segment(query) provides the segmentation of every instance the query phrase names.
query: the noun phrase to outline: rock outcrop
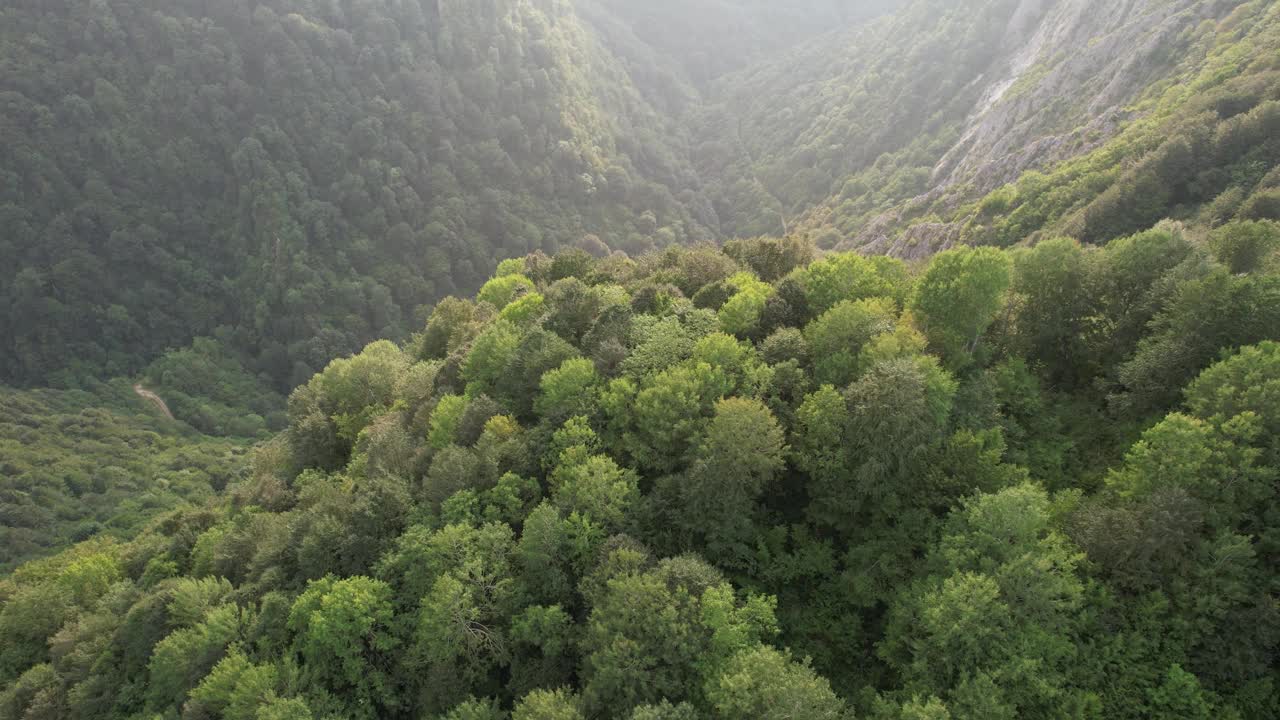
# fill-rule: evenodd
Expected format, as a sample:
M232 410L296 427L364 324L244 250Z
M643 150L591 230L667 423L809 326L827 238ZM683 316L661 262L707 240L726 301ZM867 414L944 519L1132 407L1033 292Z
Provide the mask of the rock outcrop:
M1226 0L1023 0L1011 14L998 54L968 90L977 98L957 137L932 168L926 192L876 216L838 247L911 258L938 251L958 241L962 225L927 217L927 209L951 209L1013 181L1028 170L1045 168L1091 151L1106 143L1135 115L1134 104L1150 86L1176 72L1176 62L1200 36L1196 31L1206 20L1223 18L1239 3Z

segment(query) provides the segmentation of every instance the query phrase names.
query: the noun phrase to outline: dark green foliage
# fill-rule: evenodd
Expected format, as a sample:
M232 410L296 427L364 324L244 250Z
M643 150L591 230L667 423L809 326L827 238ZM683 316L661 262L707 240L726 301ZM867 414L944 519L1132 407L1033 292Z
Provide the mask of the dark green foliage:
M1012 332L1020 350L1029 360L1042 366L1048 375L1057 381L1073 385L1081 380L1080 372L1090 373L1087 323L1094 299L1090 296L1088 254L1079 244L1069 239L1061 238L1044 242L1014 256L1012 288L1019 304L1017 315L1018 325Z
M312 582L294 604L289 617L289 630L295 634L295 647L305 669L305 677L313 683L318 691L330 693L333 702L349 717L376 717L385 713L378 710L396 708L397 700L391 679L386 673L387 660L399 644L392 632L391 588L385 584L367 578L356 577L343 580L328 578Z
M1218 260L1224 264L1232 273L1241 274L1258 271L1280 251L1280 226L1273 222L1240 222L1226 225L1215 230L1210 238L1210 246Z
M743 266L750 269L767 282L776 282L795 269L809 265L814 260L814 249L812 245L796 237L792 236L783 239L771 238L739 239L727 242L723 252Z
M167 353L149 365L144 373L146 387L161 395L176 417L204 434L243 437L256 437L284 429L287 419L284 412L284 398L272 390L270 381L251 376L220 342L207 338L196 338L190 347Z
M1168 408L1178 394L1178 390L1211 362L1222 350L1280 337L1280 276L1231 277L1224 269L1217 269L1202 279L1183 284L1169 303L1151 322L1149 335L1140 342L1132 359L1119 367L1117 376L1127 392L1117 398L1119 405L1129 410L1147 411Z
M889 298L875 298L855 302L842 301L805 327L805 337L814 368L815 382L841 387L847 386L865 369L861 351L877 337L893 331L897 318L897 305Z
M404 338L428 305L451 293L475 291L500 259L578 244L595 232L633 251L709 238L716 218L675 196L695 196L692 172L667 124L633 87L621 63L570 9L500 0L481 7L415 2L342 9L322 2L229 4L111 0L86 9L70 4L5 7L0 44L14 72L0 106L5 128L0 213L7 231L0 252L9 261L0 273L0 377L8 382L71 385L83 377L134 374L167 349L216 334L234 356L279 392L302 382L331 359L379 337ZM584 273L591 257L581 252L555 257L552 279ZM489 300L510 300L518 279L500 278ZM425 350L435 358L443 339L433 331Z

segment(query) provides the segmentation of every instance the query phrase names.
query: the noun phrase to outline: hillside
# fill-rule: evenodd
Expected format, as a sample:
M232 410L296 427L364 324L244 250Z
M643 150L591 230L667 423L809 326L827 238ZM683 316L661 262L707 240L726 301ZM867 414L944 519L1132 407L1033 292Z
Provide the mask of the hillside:
M688 84L695 94L706 92L715 80L751 65L770 62L778 55L838 28L858 24L905 6L907 0L793 0L784 4L762 0L653 0L641 3L624 0L586 0L576 3L577 11L596 25L611 50L630 62L627 69L640 87L653 89L652 76L664 70Z
M111 0L99 3L16 3L0 9L0 106L3 236L0 255L15 260L1 268L0 377L14 384L73 384L79 376L133 374L161 352L215 333L285 391L330 360L377 337L401 337L422 318L419 309L452 292L473 292L501 258L569 245L601 249L597 236L632 252L713 237L716 221L695 201L696 182L680 150L682 133L653 111L566 5L520 1L337 4L318 2L209 3L193 1Z
M578 246L600 255L756 235L810 234L822 248L854 248L917 257L960 242L1008 245L1046 227L1077 235L1070 217L1102 193L1114 169L1158 150L1158 138L1174 133L1213 156L1202 138L1261 104L1255 126L1233 140L1235 156L1205 160L1217 175L1134 213L1132 222L1084 230L1095 241L1146 228L1166 216L1186 217L1218 196L1248 217L1273 217L1266 104L1275 97L1276 12L1272 3L1190 0L912 0L786 4L701 0L695 3L489 1L373 3L348 8L325 3L256 4L108 0L88 7L76 3L18 4L0 10L0 253L18 260L0 269L0 379L10 384L75 387L87 379L137 375L166 352L209 337L241 367L245 380L283 395L333 358L381 337L404 339L441 297L474 292L500 259ZM1063 180L1037 186L1029 173L1017 204L1038 217L988 229L993 218L974 216L982 196L1000 190L979 212L998 211L1014 190L1001 188L1031 171L1065 167ZM1044 208L1037 188L1075 183L1069 206ZM1093 152L1093 168L1067 164Z
M1071 184L1077 194L1075 211L1116 182L1115 176L1083 178L1072 159L1092 153L1109 171L1139 160L1169 135L1204 137L1225 122L1271 100L1276 92L1277 12L1273 3L1189 0L1112 3L1089 0L1051 2L968 0L961 2L914 2L898 14L808 43L784 59L731 76L717 87L702 120L696 158L727 234L780 233L780 215L795 229L812 232L821 244L918 257L959 242L1012 244L1038 228L1020 224L997 238L961 231L977 200L1026 174L1029 191L1041 175L1060 166L1077 168L1041 186L1047 193ZM1269 127L1242 132L1230 158L1198 147L1195 160L1226 176L1184 198L1174 196L1133 213L1132 223L1075 233L1072 225L1061 230L1098 243L1182 214L1188 202L1205 203L1229 188L1248 197L1262 177L1235 178L1242 160L1270 170L1280 158L1268 145ZM1218 112L1216 120L1188 119L1208 110ZM1169 174L1192 174L1181 165Z
M814 260L811 246L768 239L599 261L579 251L507 261L474 299L444 301L409 345L380 341L333 363L290 396L288 429L256 452L250 474L204 506L170 513L132 542L90 541L17 570L0 589L0 718L364 718L841 720L1274 718L1280 707L1276 465L1280 451L1280 224L1227 223L1203 243L1170 224L1096 248L1061 239L1014 251L986 248L945 251L914 271L900 261L841 253Z
M156 0L18 0L0 8L0 258L0 375L0 415L0 720L1273 720L1280 709L1280 4L1267 0Z
M168 421L141 402L125 384L99 385L94 392L0 390L0 572L8 572L21 563L98 535L129 540L149 527L154 518L179 507L200 507L233 482L247 468L248 443L200 437L181 424Z

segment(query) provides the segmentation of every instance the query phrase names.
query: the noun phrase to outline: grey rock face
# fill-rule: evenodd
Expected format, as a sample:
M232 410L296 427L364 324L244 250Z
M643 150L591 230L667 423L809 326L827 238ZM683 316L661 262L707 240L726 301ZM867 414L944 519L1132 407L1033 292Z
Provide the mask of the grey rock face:
M1182 35L1221 8L1221 3L1203 0L1024 0L1010 25L1039 17L1034 29L1011 55L1003 71L984 80L988 89L968 121L967 131L935 167L932 178L938 187L977 180L976 189L985 192L1013 179L1026 168L1062 159L1090 150L1114 132L1125 107L1158 75Z
M1115 135L1132 113L1129 107L1152 82L1166 75L1194 35L1192 31L1206 19L1223 17L1240 2L1229 0L1022 0L1010 19L1000 60L973 82L984 86L960 136L931 171L930 191L871 221L857 236L841 244L843 248L913 258L944 249L957 241L961 228L943 223L908 224L914 211L940 201L946 206L977 197L1016 179L1027 170L1042 168L1094 150Z

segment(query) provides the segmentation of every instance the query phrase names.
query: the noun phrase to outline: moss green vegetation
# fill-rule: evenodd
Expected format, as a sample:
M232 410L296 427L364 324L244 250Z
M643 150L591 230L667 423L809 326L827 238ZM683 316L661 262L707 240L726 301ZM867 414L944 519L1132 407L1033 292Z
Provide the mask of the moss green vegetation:
M768 239L601 261L577 251L510 261L476 299L442 301L422 332L402 346L383 340L330 365L290 395L286 430L256 450L249 472L214 495L223 478L185 476L203 489L138 532L94 539L19 568L0 585L0 718L744 718L1272 718L1280 709L1276 467L1280 459L1280 226L1229 222L1211 241L1170 224L1097 247L1062 238L1027 249L953 249L920 266L840 254L814 261L812 249ZM8 447L48 447L97 412L29 428L18 415ZM152 437L149 467L200 464L138 418L111 437ZM6 405L67 419L77 395L10 394ZM98 476L60 456L57 474L71 489L92 487ZM153 482L181 496L179 479L162 473ZM116 516L137 517L128 501Z
M975 115L984 109L983 78L1009 72L1010 58L1000 53L1004 44L1019 42L1009 30L1026 4L980 0L941 2L919 1L873 24L809 43L789 56L722 79L702 112L694 157L727 234L779 233L782 219L812 234L821 247L841 246L872 228L895 237L913 224L948 223L963 243L1009 246L1027 239L1067 234L1087 242L1100 242L1146 229L1165 217L1217 225L1233 219L1277 219L1279 136L1280 13L1273 2L1183 3L1182 15L1204 19L1165 39L1151 53L1135 57L1111 83L1129 89L1111 119L1098 117L1107 105L1093 105L1087 82L1050 76L1074 48L1042 47L1041 62L1014 74L999 99L1015 118L1007 130L1034 133L1018 136L1029 146L997 147L991 156L976 159L984 171L946 183ZM1022 173L1024 151L1036 159L1031 172ZM991 176L1013 180L1007 187L991 188Z
M0 388L0 569L9 570L22 561L100 534L120 539L132 538L147 528L156 516L180 507L202 506L243 474L247 466L248 446L244 442L204 438L146 406L125 382L97 385L93 391L13 390Z
M1234 220L1280 219L1280 207L1274 200L1280 193L1280 78L1280 8L1270 2L1243 3L1225 21L1200 38L1203 56L1164 83L1153 86L1135 108L1142 117L1098 150L1040 173L1032 173L982 199L976 209L964 208L954 219L966 223L964 235L967 242L1009 245L1028 239L1065 233L1089 242L1101 242L1145 228L1166 217L1215 226Z

